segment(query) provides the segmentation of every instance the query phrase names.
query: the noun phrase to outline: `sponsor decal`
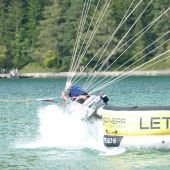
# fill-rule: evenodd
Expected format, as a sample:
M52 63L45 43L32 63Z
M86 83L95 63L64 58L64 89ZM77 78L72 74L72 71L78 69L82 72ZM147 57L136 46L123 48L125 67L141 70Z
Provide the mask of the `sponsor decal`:
M126 119L124 118L111 118L103 117L103 123L105 127L112 127L113 126L115 128L120 128L125 127Z
M103 140L105 146L110 147L119 147L122 139L124 137L122 136L114 136L104 135Z
M149 123L146 123L146 119L145 119L141 117L140 118L140 129L144 130L153 129L160 129L164 127L164 129L169 129L170 125L170 117L150 117L148 121L147 122Z

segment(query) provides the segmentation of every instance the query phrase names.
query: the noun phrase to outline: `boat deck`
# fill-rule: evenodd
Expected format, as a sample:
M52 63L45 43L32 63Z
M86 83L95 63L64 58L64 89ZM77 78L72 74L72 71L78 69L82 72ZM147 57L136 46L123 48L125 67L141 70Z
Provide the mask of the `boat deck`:
M107 110L122 111L146 111L150 110L148 111L155 110L153 111L158 110L170 110L170 106L137 106L123 107L119 106L121 107L117 106L113 106L109 105L108 106L104 106L103 109Z

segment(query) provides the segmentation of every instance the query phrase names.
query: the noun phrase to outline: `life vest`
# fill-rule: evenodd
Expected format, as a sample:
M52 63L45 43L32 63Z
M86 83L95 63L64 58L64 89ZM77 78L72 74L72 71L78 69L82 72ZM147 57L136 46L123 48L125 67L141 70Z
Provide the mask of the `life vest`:
M78 85L73 85L70 90L69 98L70 97L72 98L77 97L83 95L87 95L87 93Z

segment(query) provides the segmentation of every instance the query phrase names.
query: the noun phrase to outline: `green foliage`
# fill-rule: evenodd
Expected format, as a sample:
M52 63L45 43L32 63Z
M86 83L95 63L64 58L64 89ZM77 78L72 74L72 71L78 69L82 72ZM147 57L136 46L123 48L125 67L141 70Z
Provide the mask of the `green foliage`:
M83 3L86 1L78 0L8 0L0 0L0 67L8 67L6 68L16 67L20 69L31 63L37 63L45 68L54 68L60 71L65 70L66 72L69 68L73 52L78 29L83 8ZM167 12L130 48L118 59L110 69L116 68L129 60L130 61L123 66L126 67L133 63L137 66L159 54L169 49L168 43L153 52L136 63L135 62L140 58L169 38L169 34L165 37L145 50L143 50L147 46L169 30L170 26L170 19L169 21L170 12ZM86 65L88 62L111 36L118 26L132 1L130 0L120 0L118 1L112 1L103 19L99 25L95 35L80 65ZM170 0L154 0L145 12L122 42L119 47L121 46L131 38L137 34L170 6ZM103 55L102 59L107 57L114 49L149 2L144 0L130 17L116 32L108 48L103 53L101 50L88 67L92 69L101 56ZM92 0L89 12L80 41L80 46L77 52L77 56L79 56L83 50L92 34L100 15L103 13L102 10L106 1L105 0L101 0L90 27L89 27L93 13L98 3L98 0ZM105 67L107 67L129 46L134 42L130 41L124 46L115 52L108 61ZM139 1L135 1L130 11L131 11ZM133 58L139 51L143 51L134 58Z
M59 56L53 51L48 51L45 55L45 57L43 63L45 67L50 67L48 68L55 67L59 64Z
M0 67L5 67L6 62L7 58L7 50L6 46L2 45L0 45Z

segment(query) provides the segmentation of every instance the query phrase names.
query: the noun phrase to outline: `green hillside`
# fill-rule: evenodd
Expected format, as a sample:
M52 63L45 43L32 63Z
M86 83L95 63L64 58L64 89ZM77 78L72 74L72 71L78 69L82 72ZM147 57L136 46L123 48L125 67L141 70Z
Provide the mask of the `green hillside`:
M109 0L93 0L89 1L77 0L6 0L0 0L0 71L3 68L7 69L16 68L21 69L25 72L37 71L41 72L54 71L68 71L73 53L77 34L81 18L84 3L91 2L89 5L89 9L80 40L80 45L78 49L80 52L82 44L82 53L89 40L92 35L94 29L101 15L106 3L108 6L106 13L100 23L92 41L80 65L86 65L88 62L111 36L117 28L133 0L111 0L111 4L108 4ZM136 43L135 43L125 52L126 48L132 44L135 39L116 51L110 58L104 67L105 68L109 65L116 59L115 63L110 68L111 71L120 66L141 51L141 53L124 65L121 69L125 68L134 62L135 64L129 68L134 67L148 61L158 55L170 49L170 41L169 43L170 34L166 32L170 30L170 9L144 34L139 39ZM122 42L120 47L143 29L143 33L147 25L151 23L170 6L170 0L153 0L149 6L149 0L143 0L115 34L114 37L103 54L103 59L106 58L122 39L128 31L129 32ZM166 59L151 67L150 69L165 69L170 68L170 59ZM101 51L89 65L88 69L93 68L95 64L103 53ZM136 0L132 5L127 16L141 0ZM135 63L140 57L145 56L139 62ZM137 19L145 8L146 8L141 17ZM150 44L159 38L161 39L151 45ZM77 52L76 56L80 56L81 53ZM161 56L166 58L168 54ZM150 48L145 49L149 44ZM93 17L95 9L97 11ZM162 34L167 34L161 38ZM133 29L129 30L134 24ZM155 50L154 51L155 47L160 47ZM134 22L138 19L137 21L135 25Z

